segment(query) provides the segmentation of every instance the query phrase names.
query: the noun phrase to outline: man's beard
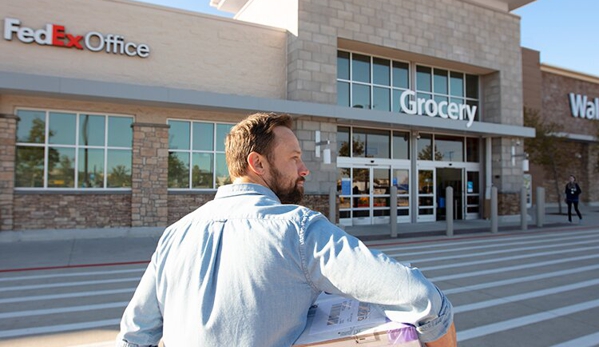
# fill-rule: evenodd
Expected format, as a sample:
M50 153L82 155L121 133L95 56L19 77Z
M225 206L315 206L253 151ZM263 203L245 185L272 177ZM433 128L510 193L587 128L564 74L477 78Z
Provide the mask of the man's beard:
M305 181L305 177L300 177L296 180L294 185L291 187L284 187L282 183L283 183L282 175L279 170L273 167L272 172L273 180L270 187L281 202L283 204L299 204L303 198L304 194L304 190L303 186L298 186L299 182Z

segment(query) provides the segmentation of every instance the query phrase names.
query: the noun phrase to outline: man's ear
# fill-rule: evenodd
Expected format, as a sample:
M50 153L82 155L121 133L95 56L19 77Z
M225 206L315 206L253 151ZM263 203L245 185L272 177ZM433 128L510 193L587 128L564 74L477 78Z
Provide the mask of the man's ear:
M261 176L264 175L265 171L266 171L265 166L265 158L261 155L260 154L255 152L251 152L248 156L248 167L250 171L256 174Z

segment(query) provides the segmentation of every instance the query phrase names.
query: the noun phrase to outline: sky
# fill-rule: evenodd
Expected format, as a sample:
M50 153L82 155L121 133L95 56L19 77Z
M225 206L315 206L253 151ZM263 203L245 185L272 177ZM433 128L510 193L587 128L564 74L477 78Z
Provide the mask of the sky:
M542 63L575 71L599 77L599 0L537 0L512 12L521 17L521 46L540 51L540 59ZM220 11L210 6L210 0L136 0L160 5L226 17L232 17L232 14Z

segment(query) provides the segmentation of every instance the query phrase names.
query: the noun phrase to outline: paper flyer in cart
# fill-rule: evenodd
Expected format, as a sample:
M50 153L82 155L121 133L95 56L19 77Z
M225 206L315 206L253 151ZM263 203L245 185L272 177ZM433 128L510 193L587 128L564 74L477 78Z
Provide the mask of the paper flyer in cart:
M421 347L414 326L389 321L384 314L376 305L360 302L356 300L335 295L330 295L322 293L309 312L307 325L304 331L294 346L353 346L360 344L367 346L386 346Z

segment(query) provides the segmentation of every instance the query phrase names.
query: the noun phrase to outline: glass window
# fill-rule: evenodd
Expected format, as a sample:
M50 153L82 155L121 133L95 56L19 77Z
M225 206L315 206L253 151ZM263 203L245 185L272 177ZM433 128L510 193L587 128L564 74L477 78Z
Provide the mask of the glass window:
M391 106L390 93L391 89L378 87L374 87L373 94L373 109L384 111L390 111Z
M417 66L416 87L418 91L432 92L431 83L431 68L422 66Z
M189 152L169 152L168 163L168 188L189 188Z
M348 127L338 127L337 132L337 138L338 156L343 157L350 157L351 145L349 140L350 136L350 128Z
M349 107L350 105L350 84L346 82L337 82L337 104L340 106Z
M353 88L352 99L353 104L352 107L357 108L370 109L371 102L370 99L370 86L366 85L357 84L353 84Z
M467 162L478 162L481 160L479 159L480 153L480 142L478 138L474 138L468 137L466 139L466 152Z
M17 188L71 188L76 189L99 188L131 188L132 125L133 117L114 116L47 111L18 110L19 121L17 125L17 146L15 182ZM44 124L48 124L47 130Z
M224 152L225 150L225 140L226 136L230 131L233 126L232 124L222 124L218 123L216 127L216 151L220 151Z
M192 170L192 188L207 189L213 189L214 185L213 175L214 159L214 155L211 153L193 153L192 158L193 165Z
M383 158L390 158L390 132L383 130L364 129L354 128L353 133L353 156L356 157Z
M32 187L39 188L44 187L44 147L33 147L17 146L16 151L15 185L17 187Z
M74 188L75 166L75 149L73 148L49 147L48 166L48 187L70 188Z
M448 70L434 69L434 91L435 93L447 95L448 93Z
M19 110L18 115L19 119L17 127L17 142L42 144L45 143L45 137L46 131L45 127L46 121L46 111L41 111Z
M464 157L464 138L462 137L435 135L435 146L437 150L441 154L439 158L434 159L436 160L454 162L462 162Z
M49 143L54 144L71 145L75 145L76 125L76 114L66 113L50 112L49 117Z
M472 75L466 74L466 97L471 98L478 99L478 85L479 77L475 75Z
M193 124L193 149L196 150L212 151L214 148L214 123L203 123L197 122Z
M168 123L170 127L169 130L169 149L189 149L190 143L190 122L180 121L169 121Z
M84 114L80 116L79 131L79 145L84 146L104 146L105 140L105 127L106 117L102 116Z
M338 79L350 80L350 68L349 63L350 53L348 52L338 51L337 62L337 73Z
M390 60L386 59L378 58L373 58L373 83L375 84L389 86L390 84Z
M409 152L409 143L410 136L408 132L398 132L394 131L393 134L393 159L410 159Z
M394 169L393 172L393 185L397 186L398 191L398 195L409 195L409 187L410 183L409 170L405 169ZM404 207L409 205L402 205L398 199L398 206ZM400 200L405 202L408 200Z
M433 160L432 151L432 135L430 134L426 134L420 133L418 138L417 140L418 160Z
M102 188L104 185L104 173L105 151L104 149L90 148L80 148L78 155L79 159L78 166L78 187L83 188ZM130 175L130 164L129 166L129 177Z
M476 107L476 108L474 120L477 121L479 120L479 113L480 115L479 105L478 101L474 100L467 99L466 102L467 105L470 105L473 110L475 105ZM465 119L467 119L467 116L465 116Z
M131 176L132 162L131 155L128 151L117 149L109 149L107 152L107 186L113 188L131 187Z
M216 189L221 185L231 183L224 154L225 146L225 139L233 124L169 120L169 152L168 187L180 189ZM193 139L190 144L189 138Z
M115 147L132 148L133 134L132 130L133 118L129 117L108 116L108 132L107 136L108 140L108 146Z
M452 96L464 96L464 77L462 73L454 72L452 71L450 75L451 75L450 80L450 91Z
M371 79L370 78L370 57L365 55L353 54L352 57L352 80L361 82L370 83Z
M393 86L398 88L407 89L409 88L409 64L407 63L398 62L394 61L393 64Z

